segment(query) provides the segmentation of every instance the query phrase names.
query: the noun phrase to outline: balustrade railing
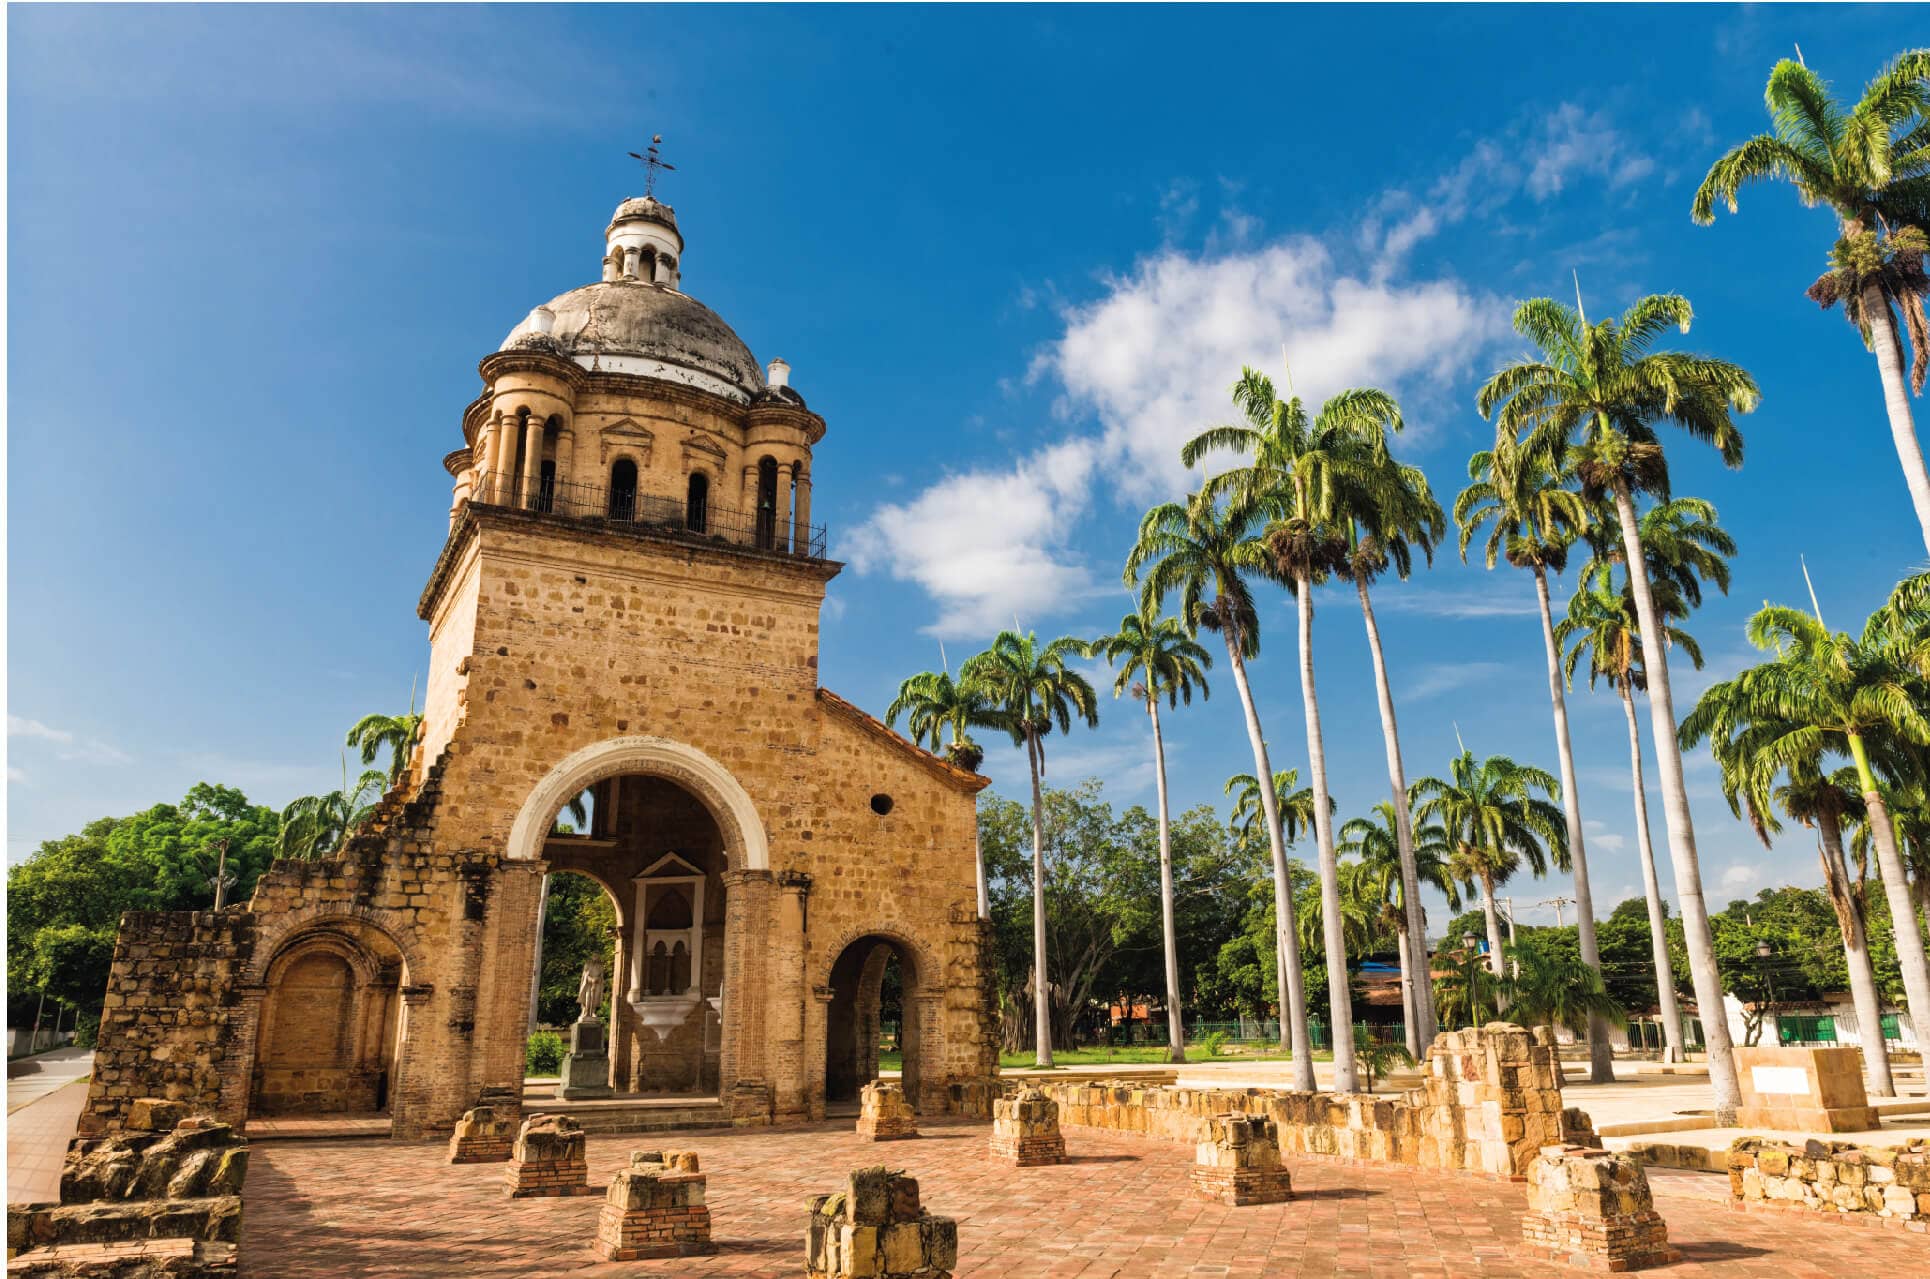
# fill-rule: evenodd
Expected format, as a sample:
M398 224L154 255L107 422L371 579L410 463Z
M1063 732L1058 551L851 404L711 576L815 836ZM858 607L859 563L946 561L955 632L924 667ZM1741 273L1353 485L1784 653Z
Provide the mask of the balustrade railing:
M625 488L544 479L528 492L520 483L494 499L472 497L472 501L587 523L643 530L681 540L718 543L820 559L826 557L828 539L825 525L799 525L774 508L747 511L721 506L706 498L684 499L648 494Z

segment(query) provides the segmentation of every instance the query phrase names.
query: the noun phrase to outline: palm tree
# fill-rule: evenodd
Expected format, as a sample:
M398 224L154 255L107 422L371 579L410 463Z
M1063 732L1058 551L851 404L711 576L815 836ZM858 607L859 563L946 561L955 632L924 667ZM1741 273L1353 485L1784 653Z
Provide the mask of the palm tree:
M1506 948L1515 966L1515 976L1507 983L1511 1016L1520 1023L1546 1025L1552 1037L1558 1024L1579 1032L1601 1019L1624 1025L1626 1013L1607 991L1599 970L1524 941Z
M1313 799L1311 788L1297 788L1298 769L1286 769L1274 773L1274 802L1285 844L1292 845L1313 825ZM1252 840L1254 827L1266 821L1266 808L1259 784L1252 774L1236 774L1226 781L1223 793L1235 800L1229 819L1230 828L1241 840Z
M1211 694L1203 674L1213 660L1176 619L1159 615L1142 600L1137 612L1124 615L1115 633L1097 638L1084 646L1087 654L1100 656L1118 669L1113 688L1115 698L1128 692L1144 702L1150 721L1155 757L1160 859L1161 903L1170 1062L1183 1063L1186 1059L1177 952L1167 774L1158 703L1163 698L1175 709L1182 699L1189 704L1196 687L1204 701Z
M1418 894L1407 887L1409 859L1416 882L1433 886L1446 897L1451 912L1462 909L1457 884L1448 869L1449 848L1444 830L1436 823L1414 830L1410 818L1404 822L1396 805L1383 800L1374 806L1374 818L1352 818L1337 831L1341 855L1353 855L1373 871L1376 899L1383 904L1382 921L1396 936L1403 988L1409 993L1409 1005L1426 1005L1431 1018L1433 1001L1427 987L1429 979L1424 913L1410 908ZM1401 857L1400 836L1404 827L1409 832L1408 858ZM1401 807L1407 807L1404 792Z
M969 772L976 772L983 761L983 748L969 736L972 727L1004 727L999 710L984 688L970 679L953 680L948 670L920 672L904 680L886 713L885 723L893 728L900 713L906 715L908 732L914 742L937 752L942 744L947 761ZM990 918L989 888L982 850L975 825L975 863L979 919Z
M1660 893L1649 826L1640 737L1633 693L1645 689L1640 632L1630 594L1613 588L1605 571L1588 573L1584 587L1571 597L1566 618L1554 631L1557 642L1568 646L1563 673L1572 686L1576 668L1585 655L1589 660L1589 681L1591 689L1598 678L1606 679L1621 701L1627 725L1636 829L1660 1008L1668 1060L1684 1061L1685 1045L1666 932L1666 917ZM1669 625L1668 641L1681 647L1698 669L1703 663L1699 647L1687 631Z
M1641 630L1657 762L1686 947L1703 1024L1718 1123L1730 1122L1740 1098L1732 1045L1721 1010L1722 995L1680 755L1661 621L1650 585L1634 502L1637 491L1668 498L1668 466L1656 427L1667 422L1717 449L1727 465L1740 466L1743 445L1732 414L1752 410L1760 395L1748 372L1724 360L1650 348L1671 324L1686 333L1693 315L1687 299L1669 295L1643 297L1619 317L1590 325L1581 312L1545 298L1522 303L1514 317L1515 330L1541 348L1542 359L1520 361L1496 373L1478 392L1477 407L1497 423L1497 442L1523 449L1529 458L1573 457L1585 493L1612 494Z
M1463 881L1481 884L1492 970L1498 978L1502 973L1502 942L1494 889L1517 872L1525 859L1537 877L1546 874L1550 861L1565 870L1569 862L1565 826L1560 809L1545 796L1555 794L1558 783L1545 771L1497 754L1477 763L1473 753L1464 749L1452 762L1449 779L1425 777L1414 783L1415 817L1423 823L1438 820L1452 846L1450 872Z
M1352 1025L1337 853L1331 819L1325 754L1312 654L1313 586L1347 569L1347 538L1339 523L1343 494L1350 514L1380 505L1391 510L1399 500L1390 492L1399 472L1387 464L1386 436L1401 429L1400 409L1391 396L1374 388L1343 391L1326 401L1311 419L1297 396L1281 401L1269 377L1245 367L1232 395L1246 422L1208 428L1183 445L1181 459L1189 468L1220 449L1248 456L1248 464L1208 479L1205 492L1233 494L1235 501L1266 509L1272 517L1266 536L1280 575L1291 584L1297 607L1300 668L1311 780L1315 801L1315 831L1324 922L1323 937L1332 1024L1342 1028ZM1352 1092L1356 1085L1351 1036L1334 1035L1335 1088Z
M1792 781L1804 782L1822 750L1839 750L1852 759L1879 871L1892 917L1899 966L1919 1042L1930 1042L1930 971L1892 821L1872 761L1873 754L1894 752L1898 744L1930 745L1930 691L1923 678L1930 673L1930 613L1910 604L1908 581L1866 623L1861 639L1829 631L1819 619L1794 609L1768 604L1749 619L1746 634L1758 648L1776 653L1774 659L1748 669L1707 696L1681 730L1685 742L1732 733L1732 724L1746 715L1772 722L1755 748L1770 762L1791 769Z
M337 854L355 832L369 818L388 783L383 771L369 768L360 774L352 788L348 782L345 755L342 760L343 786L337 791L297 798L283 810L277 841L277 856L312 860Z
M1384 887L1377 869L1358 862L1341 862L1338 867L1340 932L1351 951L1368 952L1374 947ZM1320 945L1328 917L1324 902L1318 897L1296 899L1296 924L1303 946L1310 948Z
M1031 780L1033 820L1033 974L1037 1066L1052 1066L1044 888L1044 817L1042 789L1046 737L1056 724L1061 733L1069 732L1075 714L1089 726L1098 725L1096 694L1087 680L1067 665L1067 658L1082 653L1080 641L1065 636L1040 647L1035 634L1006 631L999 634L989 649L967 661L961 668L961 679L982 684L1015 743L1026 748Z
M1735 146L1714 163L1693 198L1692 217L1699 225L1712 223L1718 202L1736 213L1738 192L1751 182L1780 178L1794 186L1804 206L1826 205L1835 216L1839 235L1831 254L1832 269L1810 287L1809 296L1826 308L1840 301L1876 357L1890 429L1927 549L1930 545L1930 477L1914 427L1904 378L1902 345L1892 307L1902 310L1915 357L1914 390L1923 391L1926 357L1924 227L1930 226L1930 49L1906 51L1865 87L1862 97L1847 111L1831 97L1829 85L1799 61L1781 60L1772 71L1764 94L1773 129Z
M1468 465L1469 485L1458 495L1454 508L1462 560L1480 527L1489 525L1484 562L1491 571L1500 557L1531 572L1535 581L1557 749L1566 840L1573 869L1577 911L1578 940L1583 960L1598 971L1601 967L1574 757L1552 612L1548 574L1564 571L1572 543L1592 527L1587 502L1574 488L1577 478L1566 451L1556 449L1542 456L1528 455L1511 440L1498 440L1495 449L1475 452ZM1613 1081L1612 1049L1605 1024L1589 1028L1591 1082Z
M1498 997L1499 981L1488 963L1484 963L1478 950L1468 947L1445 955L1447 969L1437 987L1442 1016L1452 1024L1476 1026L1498 1014Z
M1375 678L1392 799L1386 810L1394 816L1398 875L1403 890L1399 898L1407 917L1399 930L1404 943L1412 939L1421 946L1416 969L1426 965L1425 938L1419 889L1421 877L1406 798L1407 783L1392 692L1369 590L1371 583L1391 566L1404 581L1412 571L1413 549L1418 547L1431 565L1433 551L1446 533L1447 521L1421 470L1385 458L1368 485L1346 485L1337 505L1348 520L1347 574L1354 582L1361 607ZM1416 981L1403 980L1406 1048L1417 1059L1434 1038L1433 1001Z
M1169 594L1179 594L1178 619L1195 635L1201 626L1220 633L1243 710L1257 778L1274 775L1246 671L1246 661L1259 653L1259 619L1248 583L1253 576L1277 581L1275 562L1257 531L1264 514L1258 507L1238 501L1220 503L1204 490L1185 503L1165 503L1150 510L1143 519L1123 574L1128 585L1140 584L1143 597L1156 611ZM1315 1090L1300 953L1293 929L1289 876L1279 809L1273 791L1258 787L1258 799L1266 821L1274 878L1277 976L1285 1012L1281 1037L1292 1058L1291 1087L1299 1092Z
M413 749L420 736L423 716L412 711L400 716L373 714L362 716L347 733L345 745L357 749L362 764L371 766L382 751L387 750L389 761L386 776L386 787L393 787L407 773Z

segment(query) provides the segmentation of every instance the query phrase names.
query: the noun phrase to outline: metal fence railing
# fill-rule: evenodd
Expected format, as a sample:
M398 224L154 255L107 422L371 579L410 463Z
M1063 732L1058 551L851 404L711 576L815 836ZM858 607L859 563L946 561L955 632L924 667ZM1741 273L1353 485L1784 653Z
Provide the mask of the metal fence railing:
M718 543L820 559L827 556L828 537L825 525L799 525L772 506L749 511L726 507L699 496L679 498L641 493L632 488L542 479L526 490L519 480L493 498L475 497L471 501L606 526L635 528L681 540Z

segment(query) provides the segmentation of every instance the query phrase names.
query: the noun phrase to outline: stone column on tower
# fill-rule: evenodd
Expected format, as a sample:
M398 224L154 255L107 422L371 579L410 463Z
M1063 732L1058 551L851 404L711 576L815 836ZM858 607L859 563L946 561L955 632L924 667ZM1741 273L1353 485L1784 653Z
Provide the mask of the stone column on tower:
M801 462L797 468L795 482L796 489L793 545L798 554L808 554L812 550L810 521L811 505L811 479L808 471Z
M796 463L779 465L772 550L784 553L790 551L792 498L792 480Z
M576 491L568 486L574 482L573 460L574 448L574 427L566 425L559 435L556 447L554 475L556 487L554 509L561 513L574 515L584 513L574 509Z
M742 482L738 504L738 508L742 518L754 521L756 512L757 498L758 468L754 462L743 467Z
M524 451L519 504L523 509L535 509L540 482L544 425L543 419L531 413L524 427Z

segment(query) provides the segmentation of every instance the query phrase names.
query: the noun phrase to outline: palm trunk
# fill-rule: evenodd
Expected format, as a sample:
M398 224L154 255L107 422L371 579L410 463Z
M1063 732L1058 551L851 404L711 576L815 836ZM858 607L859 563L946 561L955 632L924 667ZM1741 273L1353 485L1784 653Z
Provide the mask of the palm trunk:
M536 918L534 957L529 996L528 1031L533 1034L537 1026L543 962L545 916L550 888L550 877L545 873L540 882Z
M1338 878L1338 859L1334 838L1311 647L1312 600L1310 579L1304 574L1299 577L1296 595L1299 630L1299 654L1318 857L1323 933L1333 1031L1334 1090L1341 1093L1354 1092L1357 1086L1352 1035L1352 1016Z
M1243 709L1252 750L1270 846L1273 873L1276 916L1276 966L1282 1005L1286 1014L1281 1030L1282 1046L1292 1054L1291 1089L1311 1093L1315 1084L1300 953L1295 927L1289 874L1277 797L1274 790L1269 756L1245 669L1240 637L1230 627L1224 633L1230 664Z
M1053 1065L1046 939L1043 860L1043 814L1040 748L1036 737L1029 727L1026 734L1031 780L1033 808L1033 903L1034 913L1033 936L1033 972L1036 1049L1035 1063L1039 1068Z
M1545 566L1536 563L1534 571L1548 670L1549 686L1557 741L1564 814L1576 901L1579 948L1584 963L1599 975L1601 968L1576 776L1558 648L1553 631L1550 595ZM1606 1020L1599 1014L1590 1014L1587 1032L1590 1054L1590 1083L1614 1083L1613 1056Z
M1503 947L1498 912L1495 901L1494 886L1491 876L1485 870L1481 876L1483 891L1483 906L1489 945L1489 967L1492 975L1498 979L1504 977Z
M1717 1126L1731 1126L1739 1100L1739 1084L1723 998L1723 990L1713 951L1713 936L1702 887L1692 819L1688 803L1667 665L1667 638L1659 622L1646 569L1633 500L1625 481L1615 480L1614 497L1623 540L1628 576L1637 607L1650 700L1652 737L1655 745L1670 849L1690 966L1704 1033Z
M1180 997L1166 766L1156 698L1148 691L1147 708L1151 722L1155 754L1161 889L1161 902L1169 1043L1168 1060L1181 1064L1186 1060L1183 1018Z
M1915 431L1890 303L1879 283L1871 279L1862 290L1863 311L1871 326L1871 342L1878 364L1883 387L1885 407L1893 439L1920 526L1926 549L1930 551L1930 475Z
M1825 887L1837 915L1844 945L1851 991L1871 1096L1895 1096L1895 1088L1882 1029L1880 1004L1870 958L1862 902L1853 890L1842 848L1840 823L1836 812L1826 809L1817 815Z
M1869 762L1865 741L1860 734L1846 734L1863 791L1879 872L1892 917L1894 938L1910 1015L1919 1046L1930 1046L1930 973L1921 932L1917 928L1915 910L1896 841L1895 828Z
M1418 939L1422 960L1410 966L1404 945L1402 955L1402 975L1407 1050L1418 1062L1434 1036L1431 994L1420 985L1426 976L1424 930L1417 867L1413 845L1411 816L1394 705L1380 638L1365 578L1355 579L1374 669L1395 817L1404 915L1403 936Z
M1679 1062L1686 1060L1681 1015L1676 995L1666 932L1666 919L1660 894L1649 827L1638 722L1632 694L1626 683L1618 680L1617 685L1628 723L1632 779L1638 847L1650 930L1652 955L1665 1040L1665 1060Z

